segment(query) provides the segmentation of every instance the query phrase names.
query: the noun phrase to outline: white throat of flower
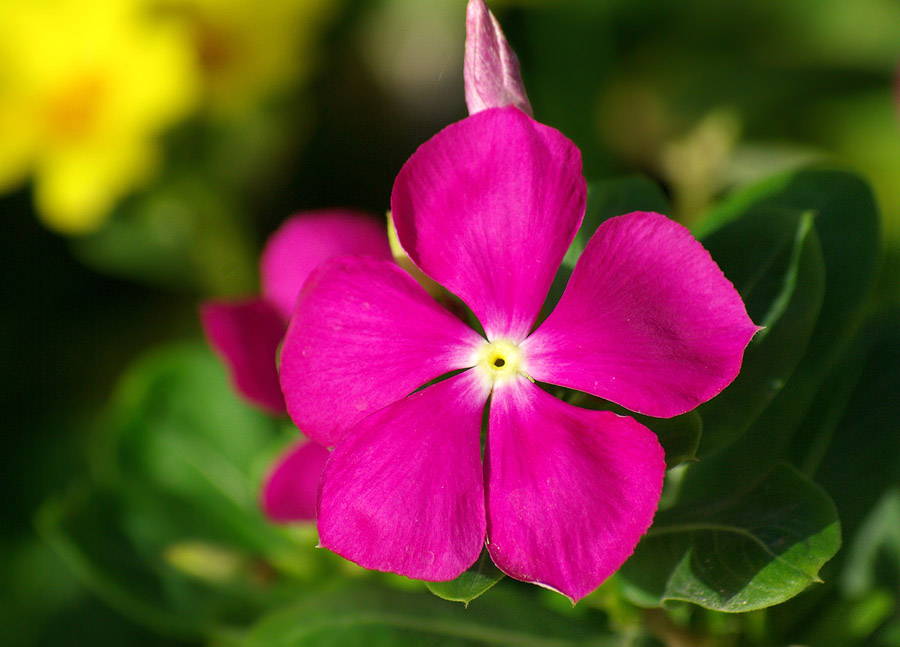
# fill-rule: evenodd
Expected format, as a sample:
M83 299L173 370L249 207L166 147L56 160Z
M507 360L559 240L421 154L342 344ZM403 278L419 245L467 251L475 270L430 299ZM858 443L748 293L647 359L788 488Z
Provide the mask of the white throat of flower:
M513 342L503 339L499 339L492 342L485 341L477 348L475 367L485 384L495 388L516 379L520 375L530 380L531 379L524 370L524 360L523 353L519 346Z

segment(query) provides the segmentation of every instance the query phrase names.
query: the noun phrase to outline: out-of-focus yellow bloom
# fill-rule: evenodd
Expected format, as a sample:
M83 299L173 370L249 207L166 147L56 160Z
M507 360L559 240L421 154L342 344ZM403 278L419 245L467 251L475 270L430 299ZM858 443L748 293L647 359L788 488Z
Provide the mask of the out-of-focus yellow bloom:
M197 58L205 77L208 106L211 112L221 115L239 114L273 95L293 88L305 78L312 66L319 33L335 4L334 0L157 0L158 6L184 19L191 29Z
M151 177L158 160L157 135L185 116L195 107L200 92L190 40L179 25L157 19L140 0L0 0L0 191L10 189L33 175L36 209L49 227L64 233L87 232L99 225L122 196Z

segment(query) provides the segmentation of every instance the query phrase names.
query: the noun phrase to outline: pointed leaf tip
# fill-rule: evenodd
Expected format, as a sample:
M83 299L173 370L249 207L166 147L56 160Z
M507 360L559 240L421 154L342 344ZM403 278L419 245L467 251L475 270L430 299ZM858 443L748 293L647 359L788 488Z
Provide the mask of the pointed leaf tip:
M498 22L483 0L469 0L467 8L465 57L464 64L465 96L469 113L474 114L486 109L514 105L532 117L533 113L522 82L518 59L506 39Z
M483 549L480 557L475 563L454 580L438 582L426 582L427 588L438 597L449 601L462 602L467 609L469 603L490 589L504 577L503 573L494 565L487 550Z

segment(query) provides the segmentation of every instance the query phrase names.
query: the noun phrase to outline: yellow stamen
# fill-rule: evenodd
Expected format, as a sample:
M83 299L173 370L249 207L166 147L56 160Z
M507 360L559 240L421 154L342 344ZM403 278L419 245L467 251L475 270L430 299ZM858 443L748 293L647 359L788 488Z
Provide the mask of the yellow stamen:
M517 344L506 339L500 339L492 342L485 342L478 350L477 368L485 380L493 387L516 377L521 374L530 380L524 370L522 353Z

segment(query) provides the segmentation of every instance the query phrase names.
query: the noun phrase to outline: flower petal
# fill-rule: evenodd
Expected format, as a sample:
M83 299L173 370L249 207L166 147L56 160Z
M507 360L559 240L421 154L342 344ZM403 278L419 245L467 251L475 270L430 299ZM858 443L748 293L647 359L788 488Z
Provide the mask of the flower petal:
M750 320L739 294L699 242L682 226L659 214L637 212L608 220L598 228L578 262L559 304L537 331L522 345L529 373L534 379L584 391L614 402L637 412L661 418L682 414L721 392L739 373L744 349L758 329Z
M208 342L218 352L228 369L235 388L249 400L269 412L278 415L285 413L285 404L279 383L276 362L277 348L284 335L285 323L273 306L259 298L240 302L207 301L200 306L200 320Z
M397 573L418 579L441 581L455 578L478 559L485 537L484 489L480 453L480 431L484 406L489 392L471 370L428 387L362 419L333 450L320 482L318 527L321 545L366 568Z
M532 327L562 259L580 225L585 209L586 185L581 173L581 155L573 143L556 130L538 123L514 107L486 110L447 127L419 148L401 169L393 188L392 211L400 242L411 258L427 275L467 302L483 325L490 340L504 337L516 342L523 340Z
M318 482L329 454L327 449L316 443L304 439L290 447L276 462L265 481L261 492L260 503L262 510L270 520L282 523L316 520L316 503Z
M522 82L518 59L509 44L498 22L483 0L469 0L466 19L466 37L464 71L466 104L471 115L486 109L513 105L533 117L533 113Z
M417 282L393 263L364 257L341 257L327 262L312 273L301 291L282 347L281 382L289 413L302 432L322 445L333 446L355 424L370 413L402 398L431 380L453 370L473 366L473 349L483 342L479 335L436 303Z
M351 254L368 255L386 260L391 258L385 223L365 214L346 210L333 209L303 213L290 218L269 238L260 260L260 270L263 296L277 307L286 321L292 312L297 295L310 272L324 261L336 256Z
M490 406L486 474L488 530L488 549L495 564L512 578L540 584L561 592L576 601L594 590L630 556L638 541L651 524L660 497L665 467L663 451L655 435L634 420L608 412L580 409L558 400L524 378L494 391Z

